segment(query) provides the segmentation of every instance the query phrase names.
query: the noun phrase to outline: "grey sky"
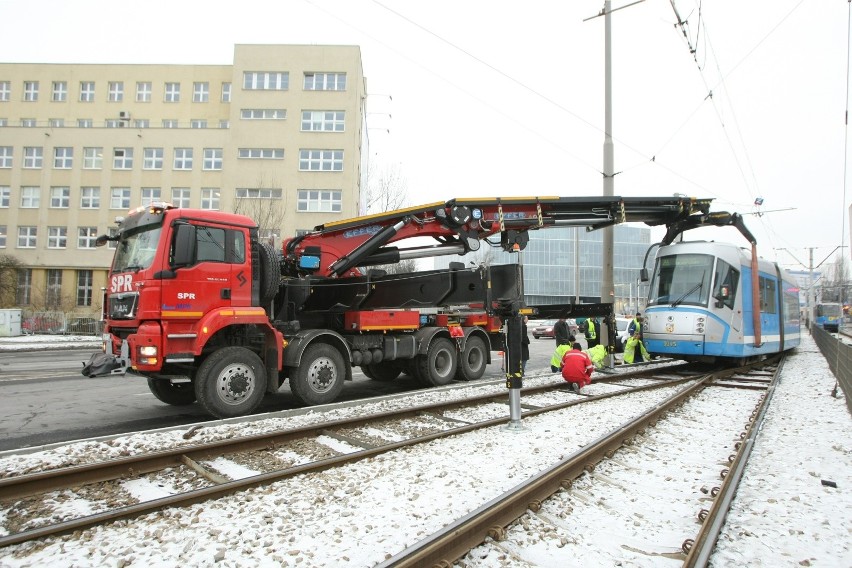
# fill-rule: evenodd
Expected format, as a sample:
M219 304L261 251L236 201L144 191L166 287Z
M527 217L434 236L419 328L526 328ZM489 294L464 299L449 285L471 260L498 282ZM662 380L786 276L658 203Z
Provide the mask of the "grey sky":
M602 193L604 18L582 21L603 9L602 0L535 0L524 2L468 0L417 2L398 0L153 1L132 5L100 0L0 0L0 17L5 23L0 45L3 61L45 63L231 63L234 43L360 44L370 96L367 105L372 157L380 166L397 164L407 179L411 204L463 196L548 195L597 195ZM649 0L613 14L613 133L615 140L615 194L628 196L684 194L716 198L714 209L753 213L755 197L764 198L763 210L794 209L746 217L762 255L801 269L784 247L806 264L811 246L817 263L841 243L849 245L845 172L849 3L841 0L703 1L700 20L696 0L675 0L678 11L687 22L688 43L679 27L670 0ZM692 237L746 243L733 228L696 230Z

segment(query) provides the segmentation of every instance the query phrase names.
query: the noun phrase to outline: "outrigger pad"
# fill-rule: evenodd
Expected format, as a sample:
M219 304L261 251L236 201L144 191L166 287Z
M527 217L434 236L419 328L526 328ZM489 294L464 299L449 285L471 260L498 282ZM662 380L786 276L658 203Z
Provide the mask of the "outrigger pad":
M94 353L88 363L85 363L81 372L84 376L90 377L94 377L111 374L116 369L121 368L121 364L117 358L111 355L103 353Z

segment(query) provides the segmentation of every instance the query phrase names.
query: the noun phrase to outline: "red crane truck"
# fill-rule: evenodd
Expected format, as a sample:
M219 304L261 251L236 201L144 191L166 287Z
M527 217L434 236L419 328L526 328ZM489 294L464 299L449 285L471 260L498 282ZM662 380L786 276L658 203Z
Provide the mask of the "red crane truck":
M368 267L410 259L476 251L484 241L512 252L526 247L529 231L557 226L584 226L588 231L631 220L657 226L708 215L710 200L693 198L563 197L523 197L519 198L456 199L325 224L285 242L281 252L259 238L256 222L245 216L226 212L177 208L165 203L151 203L117 219L118 232L98 239L100 246L114 240L116 248L104 300L104 354L95 355L83 372L90 376L131 372L146 377L151 391L159 400L172 405L199 403L208 413L221 418L251 414L267 392L275 392L287 380L294 397L307 406L335 401L356 365L372 380L391 381L405 371L427 385L443 385L455 379L474 380L482 376L494 350L507 349L503 321L519 321L523 307L523 273L520 265L466 267L461 263L450 263L449 269L390 275ZM415 246L400 249L390 244L415 237Z

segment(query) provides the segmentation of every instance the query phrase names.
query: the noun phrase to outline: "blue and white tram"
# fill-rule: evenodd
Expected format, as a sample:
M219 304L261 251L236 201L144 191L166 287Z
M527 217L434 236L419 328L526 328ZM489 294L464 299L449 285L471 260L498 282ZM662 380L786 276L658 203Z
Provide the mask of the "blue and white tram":
M754 274L751 251L726 243L697 241L682 242L660 247L650 285L643 332L645 345L649 352L693 361L714 362L721 359L739 362L760 358L796 347L800 341L799 300L798 288L791 276L775 263L761 259L756 262L758 274Z

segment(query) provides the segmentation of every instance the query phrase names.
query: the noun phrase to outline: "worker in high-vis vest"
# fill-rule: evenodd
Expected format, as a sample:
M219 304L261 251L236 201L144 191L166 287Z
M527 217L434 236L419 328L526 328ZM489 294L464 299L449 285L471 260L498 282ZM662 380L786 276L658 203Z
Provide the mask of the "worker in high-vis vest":
M598 345L597 332L595 322L593 318L589 318L584 322L585 326L584 334L587 341L587 346L589 349Z

